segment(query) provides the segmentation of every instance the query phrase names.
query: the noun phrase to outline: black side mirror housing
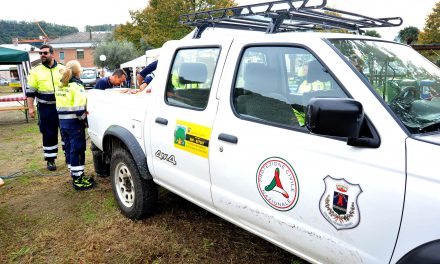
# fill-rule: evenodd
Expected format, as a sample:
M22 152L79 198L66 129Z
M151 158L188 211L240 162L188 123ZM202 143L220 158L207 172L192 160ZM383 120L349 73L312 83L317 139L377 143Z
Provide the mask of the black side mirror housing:
M364 118L363 108L361 103L352 99L344 98L314 98L309 101L306 112L306 127L310 132L323 135L341 137L347 137L349 140L353 138L359 138L360 131Z

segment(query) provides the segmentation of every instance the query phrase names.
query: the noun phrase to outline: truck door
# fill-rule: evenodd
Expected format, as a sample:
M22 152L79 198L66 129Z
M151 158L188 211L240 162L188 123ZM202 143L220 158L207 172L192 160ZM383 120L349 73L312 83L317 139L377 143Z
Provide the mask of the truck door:
M224 73L218 114L212 131L210 153L213 203L221 214L229 216L231 221L301 256L312 256L315 261L327 263L381 263L389 261L395 244L402 212L405 180L405 155L404 140L406 136L397 124L391 126L385 116L389 115L360 80L350 81L348 72L340 76L330 72L329 67L303 46L280 46L259 44L250 47L235 40L227 63L238 67ZM304 107L312 97L348 97L345 86L366 91L365 93L350 90L351 96L363 103L366 114L377 129L370 125L364 132L366 136L382 142L378 148L364 148L347 146L346 139L311 135L304 126ZM327 59L332 50L324 44L316 54ZM337 55L327 60L334 67L344 62Z
M162 54L159 63L157 74L169 74L164 81L158 84L166 86L165 91L154 83L152 95L156 98L154 107L150 108L152 112L151 125L151 149L153 157L153 162L155 181L173 191L190 200L205 203L211 205L209 165L208 161L212 126L218 106L216 95L219 78L217 72L221 72L230 43L227 39L219 42L209 42L198 40L179 41L179 47L172 50L167 54ZM169 65L160 64L167 61L171 62L170 70L162 70ZM156 88L162 95L154 94Z

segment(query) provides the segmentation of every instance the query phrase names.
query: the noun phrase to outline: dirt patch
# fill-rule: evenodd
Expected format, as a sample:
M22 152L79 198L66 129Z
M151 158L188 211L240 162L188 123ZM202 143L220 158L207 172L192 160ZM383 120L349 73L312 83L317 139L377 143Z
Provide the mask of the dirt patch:
M2 112L0 116L0 176L9 176L4 187L0 189L0 263L187 263L306 263L296 257L165 190L160 188L158 209L154 216L141 221L131 221L121 215L114 200L108 178L94 177L99 185L93 190L81 192L73 190L70 177L61 152L57 160L58 170L53 174L46 170L42 155L41 137L35 119L27 123L20 112ZM94 176L91 153L89 149L86 154L86 173Z

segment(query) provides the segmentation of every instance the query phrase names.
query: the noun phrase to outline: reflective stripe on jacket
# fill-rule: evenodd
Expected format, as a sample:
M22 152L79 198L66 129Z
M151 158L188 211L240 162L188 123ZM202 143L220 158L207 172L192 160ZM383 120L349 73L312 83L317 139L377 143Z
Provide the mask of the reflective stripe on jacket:
M65 66L58 64L55 60L52 68L47 68L45 65L41 64L32 69L29 75L28 80L28 84L26 88L26 96L34 98L36 97L39 103L50 104L55 104L55 93L54 95L55 88L61 85L61 81L60 81L64 67Z
M56 106L58 114L61 127L74 127L78 125L83 124L86 117L86 107L87 99L85 90L83 85L81 81L75 78L72 78L69 83L67 87L57 87L55 95L56 99Z

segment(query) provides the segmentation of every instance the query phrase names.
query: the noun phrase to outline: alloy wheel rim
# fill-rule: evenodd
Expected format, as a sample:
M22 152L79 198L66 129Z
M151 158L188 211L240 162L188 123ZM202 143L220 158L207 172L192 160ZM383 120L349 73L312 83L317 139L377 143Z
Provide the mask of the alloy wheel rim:
M114 178L116 189L117 194L119 198L119 199L125 207L132 207L134 203L135 196L135 192L134 188L133 179L129 169L128 168L124 163L120 163L116 166L115 171L115 175L116 177Z

